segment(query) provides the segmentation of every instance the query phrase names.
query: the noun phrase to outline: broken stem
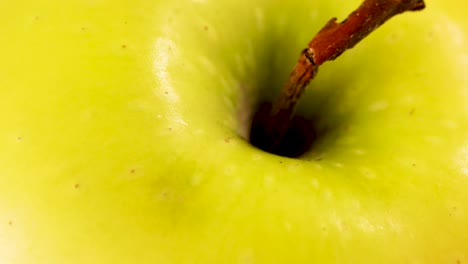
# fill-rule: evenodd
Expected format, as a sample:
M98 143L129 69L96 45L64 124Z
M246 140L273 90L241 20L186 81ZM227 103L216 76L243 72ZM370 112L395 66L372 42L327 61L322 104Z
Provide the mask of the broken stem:
M320 65L327 61L335 59L345 51L352 48L360 41L390 18L398 14L408 11L420 10L425 7L424 0L365 0L357 10L353 12L342 22L338 24L336 18L331 19L316 35L309 43L307 48L303 50L296 65L290 75L279 96L272 106L269 119L266 125L265 130L272 143L270 150L274 150L280 143L281 139L289 128L289 124L293 114L295 105L308 84L312 80L316 74Z

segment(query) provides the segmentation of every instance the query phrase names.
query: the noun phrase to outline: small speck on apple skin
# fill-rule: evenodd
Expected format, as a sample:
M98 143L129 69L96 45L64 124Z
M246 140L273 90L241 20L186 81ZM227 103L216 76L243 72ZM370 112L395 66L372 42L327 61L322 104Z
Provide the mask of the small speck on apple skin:
M160 199L164 200L165 199L169 196L169 191L167 190L162 190L160 194L159 195Z
M457 207L455 206L454 205L451 209L450 213L449 211L449 216L454 216L452 215L456 214L457 211Z

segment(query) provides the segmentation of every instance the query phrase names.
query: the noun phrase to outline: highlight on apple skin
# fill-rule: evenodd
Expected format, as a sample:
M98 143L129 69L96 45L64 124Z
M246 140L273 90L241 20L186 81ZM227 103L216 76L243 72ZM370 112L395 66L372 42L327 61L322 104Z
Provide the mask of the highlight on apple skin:
M9 264L180 263L468 263L468 80L465 73L468 63L468 1L431 0L423 11L396 16L334 61L324 64L296 107L296 113L312 122L317 135L309 150L298 158L281 157L256 149L247 140L252 115L261 102L273 100L283 86L301 51L330 18L344 19L361 1L317 0L305 1L185 0L163 1L17 0L0 3L0 262Z

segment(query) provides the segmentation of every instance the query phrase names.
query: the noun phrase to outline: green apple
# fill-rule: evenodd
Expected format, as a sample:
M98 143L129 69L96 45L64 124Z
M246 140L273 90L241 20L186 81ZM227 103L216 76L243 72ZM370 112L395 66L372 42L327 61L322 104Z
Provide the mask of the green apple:
M301 100L298 112L314 120L318 136L310 151L296 159L277 156L252 147L247 140L249 121L257 103L266 98L273 98L284 83L300 52L317 31L332 17L344 18L360 4L360 0L269 1L189 0L163 1L19 0L0 3L0 246L0 262L5 264L182 263L468 263L468 22L466 1L446 0L427 1L425 11L397 16L335 61L326 63Z

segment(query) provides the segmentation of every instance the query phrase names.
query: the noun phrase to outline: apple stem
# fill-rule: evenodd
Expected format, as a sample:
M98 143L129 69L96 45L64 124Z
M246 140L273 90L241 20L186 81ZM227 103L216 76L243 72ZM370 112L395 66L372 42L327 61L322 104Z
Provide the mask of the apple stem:
M298 61L290 75L280 94L273 103L270 113L270 117L265 122L266 127L263 129L272 143L269 150L272 151L279 146L282 138L288 129L294 112L294 108L301 95L310 81L314 78L320 65L327 61L335 59L345 51L352 48L360 41L385 22L395 15L408 11L422 10L425 6L424 0L365 0L357 10L353 12L342 22L338 24L336 18L331 19L316 35L309 43L307 48L302 51Z

